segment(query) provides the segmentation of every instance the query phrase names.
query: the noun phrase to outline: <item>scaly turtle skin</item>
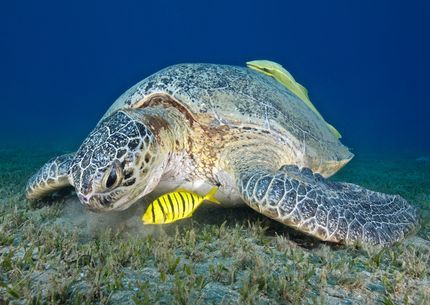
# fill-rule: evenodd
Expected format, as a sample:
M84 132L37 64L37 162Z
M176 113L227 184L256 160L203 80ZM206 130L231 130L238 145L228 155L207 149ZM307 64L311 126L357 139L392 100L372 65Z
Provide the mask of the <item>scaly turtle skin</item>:
M416 227L417 219L415 209L399 196L377 193L349 183L339 183L326 180L350 160L353 156L331 131L323 119L314 112L294 94L271 77L247 68L208 64L182 64L166 68L138 83L118 98L74 155L61 156L47 163L28 181L26 198L37 199L68 185L74 186L81 202L89 208L97 211L122 210L152 191L171 191L179 187L203 193L215 185L220 186L216 197L225 205L246 204L255 210L275 220L323 240L351 244L357 242L375 245L388 245L401 239Z

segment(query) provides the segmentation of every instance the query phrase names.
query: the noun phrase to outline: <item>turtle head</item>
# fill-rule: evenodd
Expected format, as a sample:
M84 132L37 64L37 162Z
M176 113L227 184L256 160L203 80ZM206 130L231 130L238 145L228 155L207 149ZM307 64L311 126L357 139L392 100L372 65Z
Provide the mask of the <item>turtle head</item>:
M77 152L70 170L70 178L80 200L83 204L92 210L97 211L124 210L141 197L152 191L158 183L163 171L163 160L160 155L156 137L142 122L134 117L133 110L127 111L120 110L114 113L100 122L83 143Z

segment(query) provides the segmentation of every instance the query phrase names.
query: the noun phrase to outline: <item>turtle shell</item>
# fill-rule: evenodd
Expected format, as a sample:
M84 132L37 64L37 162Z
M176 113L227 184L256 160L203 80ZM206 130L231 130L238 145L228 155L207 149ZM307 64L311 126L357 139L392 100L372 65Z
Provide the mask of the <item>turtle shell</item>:
M122 94L108 110L104 117L119 109L149 107L155 104L163 103L179 108L190 120L197 121L210 118L214 125L232 125L247 128L255 128L279 137L294 147L298 160L308 160L302 164L321 172L318 168L334 168L325 172L326 176L330 175L350 160L354 156L332 133L324 120L319 117L291 91L271 77L248 68L225 65L209 64L178 64L161 70L138 83Z

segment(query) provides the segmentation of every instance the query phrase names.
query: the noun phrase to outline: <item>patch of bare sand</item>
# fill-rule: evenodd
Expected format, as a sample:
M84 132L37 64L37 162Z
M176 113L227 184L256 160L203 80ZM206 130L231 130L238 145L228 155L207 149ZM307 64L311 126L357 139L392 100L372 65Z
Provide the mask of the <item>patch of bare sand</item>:
M54 220L54 225L58 225L67 230L74 232L78 231L79 235L85 239L97 238L108 230L114 233L118 233L122 235L127 233L140 235L144 237L150 234L155 234L159 231L160 227L148 226L143 225L141 218L148 204L148 200L141 200L125 211L120 211L97 213L89 210L82 205L76 197L70 197L65 200L63 209L61 215Z

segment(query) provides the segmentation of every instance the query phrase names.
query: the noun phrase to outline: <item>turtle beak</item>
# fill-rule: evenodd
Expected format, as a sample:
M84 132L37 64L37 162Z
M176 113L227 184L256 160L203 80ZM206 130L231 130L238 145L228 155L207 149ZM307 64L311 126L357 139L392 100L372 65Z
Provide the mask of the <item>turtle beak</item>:
M78 193L78 197L82 204L83 203L84 205L88 205L89 203L90 197L85 195L79 194Z
M115 194L110 193L106 194L102 193L98 193L89 195L78 194L78 197L82 204L91 211L98 212L119 211L128 208L136 200L132 200L126 195L122 196L118 196L119 194Z

